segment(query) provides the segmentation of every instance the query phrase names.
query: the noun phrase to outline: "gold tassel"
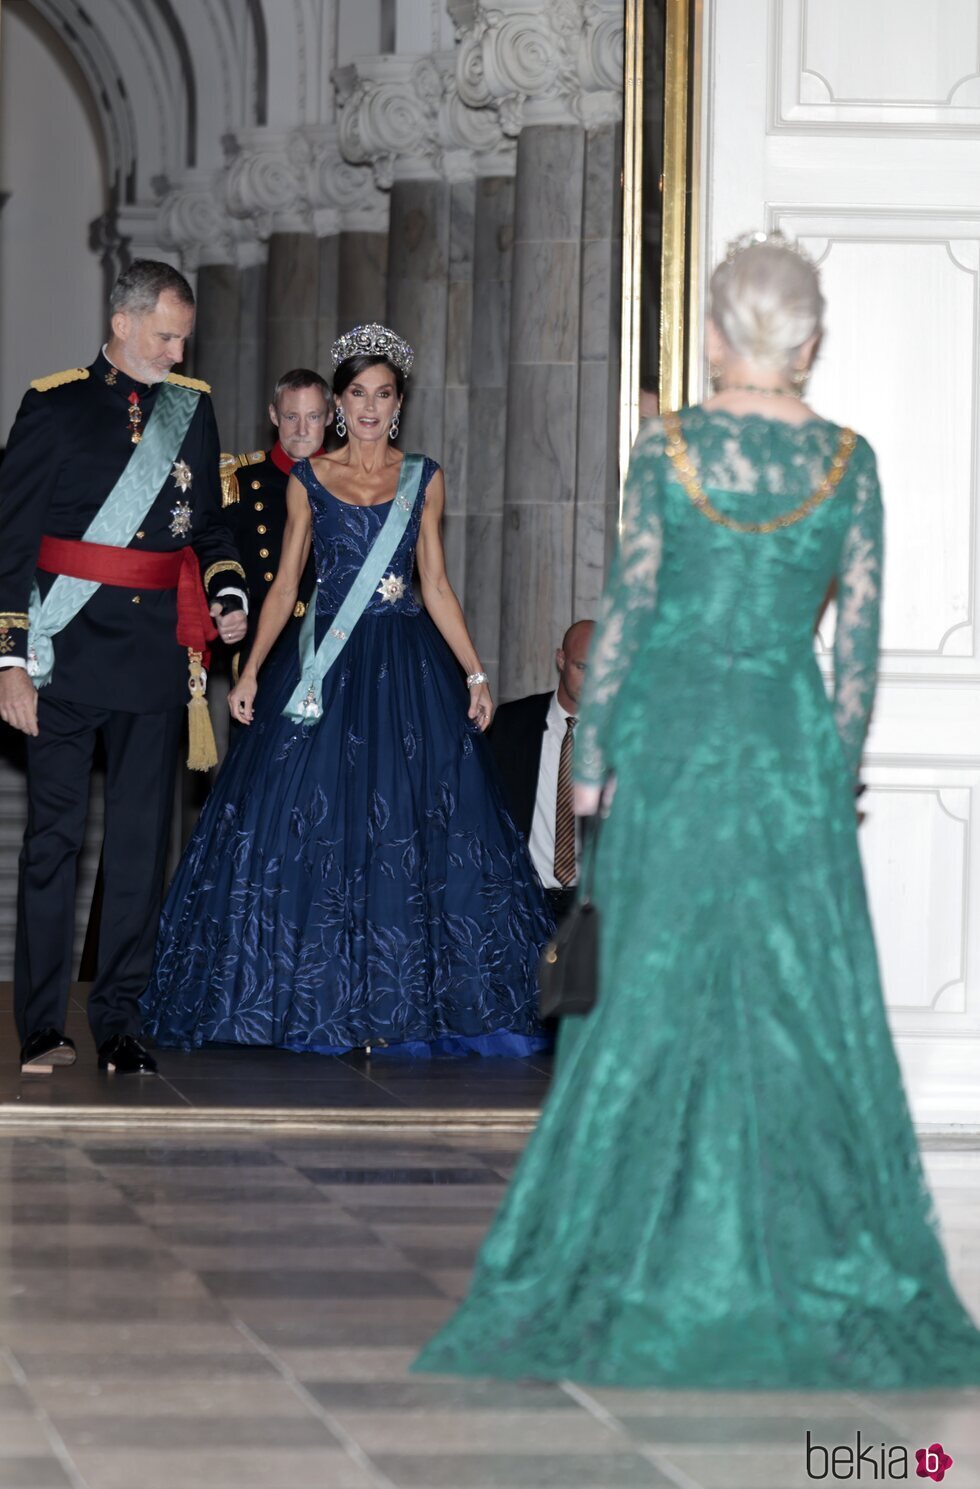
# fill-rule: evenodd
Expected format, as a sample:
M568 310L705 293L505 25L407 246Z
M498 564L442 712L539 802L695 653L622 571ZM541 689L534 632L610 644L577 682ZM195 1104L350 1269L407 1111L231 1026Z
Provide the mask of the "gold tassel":
M216 744L205 694L205 683L202 671L202 652L189 650L189 688L191 696L188 706L189 748L187 764L191 770L208 770L216 767L218 762Z

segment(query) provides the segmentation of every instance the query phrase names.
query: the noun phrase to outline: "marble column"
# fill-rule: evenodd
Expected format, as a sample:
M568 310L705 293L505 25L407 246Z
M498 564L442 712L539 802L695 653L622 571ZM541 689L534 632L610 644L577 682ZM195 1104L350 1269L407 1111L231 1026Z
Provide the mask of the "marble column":
M267 385L265 347L267 295L267 265L263 260L240 269L239 356L237 374L238 413L236 450L254 449L266 443L269 429L267 407L273 389Z
M339 238L337 234L330 234L317 239L317 284L315 305L316 331L313 359L308 365L329 380L333 369L331 348L342 328L339 322L338 291L339 267Z
M583 203L579 368L579 408L571 619L595 618L617 527L619 510L619 481L618 460L621 280L621 127L610 122L587 133Z
M222 450L237 449L238 432L237 385L238 341L240 311L240 270L232 264L209 264L199 267L197 278L197 310L194 339L196 375L210 383Z
M383 322L386 314L388 258L388 233L367 231L342 231L338 239L337 316L341 332L361 323Z
M572 619L575 596L575 548L578 457L582 255L586 132L578 126L541 124L525 127L518 142L504 496L500 695L503 700L542 690L552 682L552 651Z
M478 180L475 189L470 376L468 395L468 441L466 467L466 521L465 586L467 619L478 651L496 696L499 675L504 484L507 426L507 393L510 329L510 309L513 254L515 185L513 177L494 177Z
M242 268L232 264L206 264L199 267L197 279L198 307L194 338L196 374L210 383L222 448L229 451L240 451L265 438L267 420L263 411L268 398L264 380L265 266L259 263Z
M462 604L468 604L468 581L466 545L466 524L469 507L468 479L469 469L469 391L471 374L473 302L474 231L476 181L472 180L454 182L450 188L450 220L446 318L446 340L443 409L443 438L441 458L447 490L444 542L448 572Z
M415 348L416 359L402 421L401 448L427 452L441 460L444 452L444 399L448 313L448 281L450 254L451 190L447 182L436 179L396 180L391 191L386 321Z
M264 385L271 389L280 375L293 368L314 366L318 355L317 338L319 299L320 242L311 232L272 232L268 245L265 369Z

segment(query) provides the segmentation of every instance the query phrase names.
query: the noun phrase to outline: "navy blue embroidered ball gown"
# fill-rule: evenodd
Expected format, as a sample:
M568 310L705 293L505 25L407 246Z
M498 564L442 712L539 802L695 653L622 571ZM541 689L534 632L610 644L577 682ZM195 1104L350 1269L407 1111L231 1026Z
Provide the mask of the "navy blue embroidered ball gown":
M385 577L322 684L322 718L296 725L282 712L299 679L299 655L284 651L262 670L253 724L241 731L218 778L168 892L151 980L143 998L144 1030L159 1044L188 1049L210 1042L273 1046L332 1053L383 1042L411 1053L527 1054L544 1045L536 1018L536 963L552 923L523 840L504 808L485 742L467 717L468 695L449 648L412 592L411 579L424 497L419 497ZM318 644L358 573L392 503L360 508L330 495L304 460L292 468L309 493L318 584L316 623ZM438 466L426 458L420 479L423 493Z

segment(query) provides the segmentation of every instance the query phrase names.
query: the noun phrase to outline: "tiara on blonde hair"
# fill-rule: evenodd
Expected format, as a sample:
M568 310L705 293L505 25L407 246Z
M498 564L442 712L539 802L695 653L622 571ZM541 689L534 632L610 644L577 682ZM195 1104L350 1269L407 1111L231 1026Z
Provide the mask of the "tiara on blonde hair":
M333 345L331 353L335 368L339 367L344 361L357 356L378 356L386 359L405 376L409 375L414 362L414 352L410 345L389 328L377 323L356 326L339 338Z
M745 232L730 242L726 247L725 262L732 263L739 254L754 246L764 245L788 251L797 256L813 270L815 274L819 274L818 266L809 253L793 240L787 237L778 229L768 233L762 230Z

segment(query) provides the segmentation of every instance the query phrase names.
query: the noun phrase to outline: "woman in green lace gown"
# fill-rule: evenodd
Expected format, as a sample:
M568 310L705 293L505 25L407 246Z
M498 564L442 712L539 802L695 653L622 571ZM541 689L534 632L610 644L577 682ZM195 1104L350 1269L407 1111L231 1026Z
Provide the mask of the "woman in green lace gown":
M875 683L881 568L881 506L873 452L865 441L817 417L793 395L792 374L806 369L820 331L822 303L814 269L801 255L772 240L737 247L713 277L711 346L723 389L703 405L647 427L634 450L619 553L604 598L576 746L577 808L594 812L602 783L615 776L615 797L599 843L596 899L603 918L599 998L592 1015L563 1024L552 1091L476 1266L470 1294L414 1367L429 1371L682 1388L898 1388L980 1383L980 1338L948 1280L883 1006L856 837L855 784ZM813 651L814 619L834 578L838 605L833 702L828 702Z

